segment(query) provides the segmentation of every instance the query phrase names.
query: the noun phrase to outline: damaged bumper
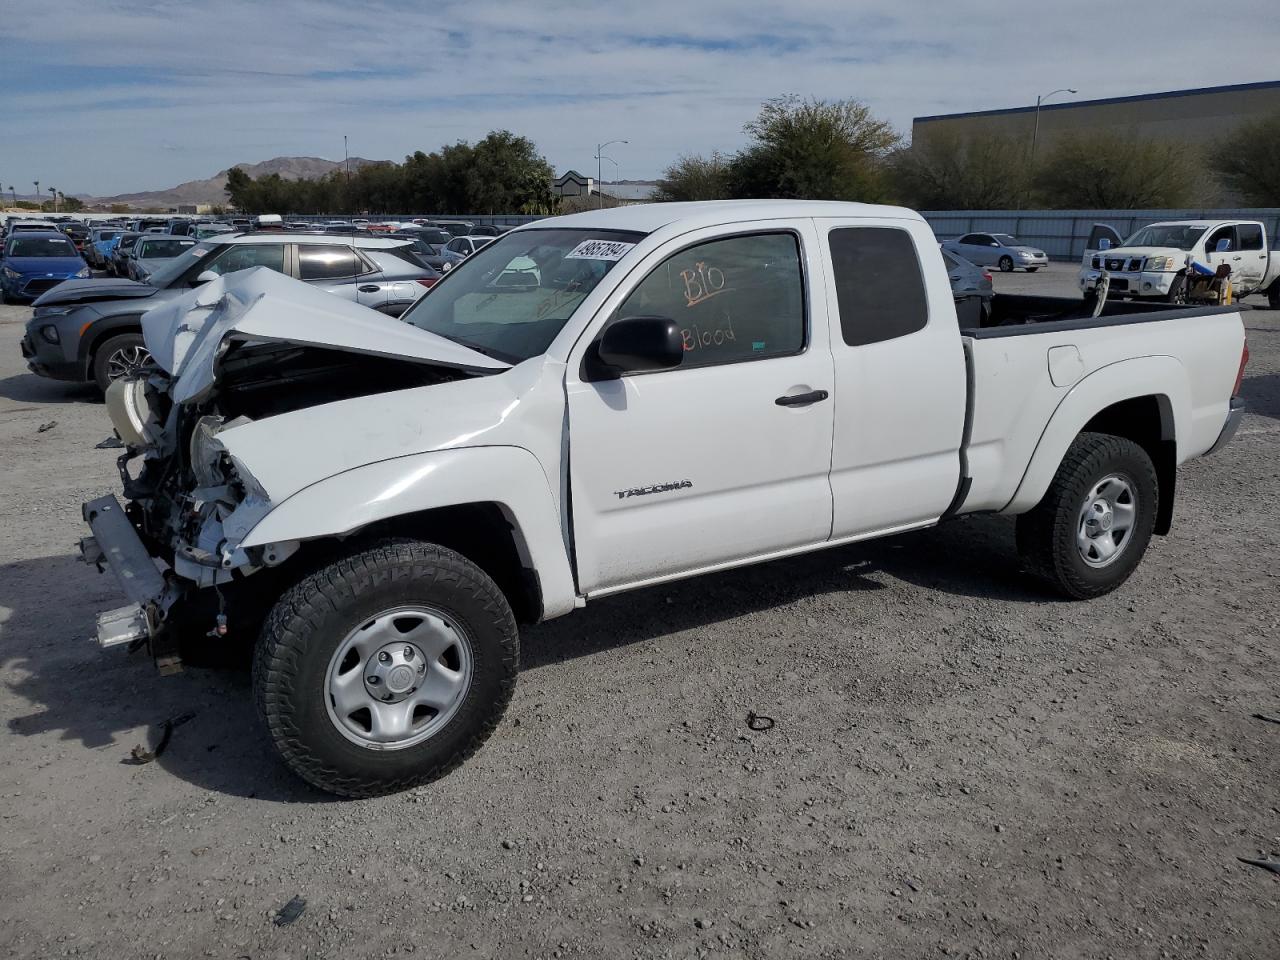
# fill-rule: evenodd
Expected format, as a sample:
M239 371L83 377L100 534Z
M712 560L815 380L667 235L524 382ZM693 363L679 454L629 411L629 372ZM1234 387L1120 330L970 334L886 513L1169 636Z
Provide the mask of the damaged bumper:
M147 640L155 635L172 600L168 586L116 497L108 495L83 504L82 513L94 536L80 541L81 559L99 569L110 568L131 604L101 614L98 619L97 641L103 648Z

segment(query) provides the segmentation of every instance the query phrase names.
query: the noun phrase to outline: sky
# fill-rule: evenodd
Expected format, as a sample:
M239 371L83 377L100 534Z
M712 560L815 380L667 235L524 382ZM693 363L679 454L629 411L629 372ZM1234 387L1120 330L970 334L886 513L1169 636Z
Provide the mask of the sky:
M393 0L93 0L0 1L0 183L30 192L34 179L70 194L111 195L173 186L232 166L286 155L342 159L344 133L354 157L401 160L407 154L506 128L533 140L555 168L595 175L597 142L624 139L605 150L604 178L652 179L679 155L733 151L744 143L743 127L766 99L792 93L807 97L860 99L908 135L913 116L1034 104L1037 95L1066 86L1080 91L1052 102L1280 79L1274 60L1280 29L1277 0L1232 0L1229 16L1202 0L1128 4L965 2L961 0L647 0L641 3L560 2L556 0Z

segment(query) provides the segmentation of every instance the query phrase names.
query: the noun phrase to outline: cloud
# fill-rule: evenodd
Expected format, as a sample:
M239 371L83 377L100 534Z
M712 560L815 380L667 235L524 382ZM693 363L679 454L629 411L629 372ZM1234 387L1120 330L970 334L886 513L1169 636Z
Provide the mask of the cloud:
M591 170L597 141L629 139L610 151L624 177L653 177L678 154L736 149L761 100L787 93L862 99L906 133L912 116L1033 103L1037 93L1070 85L1089 98L1265 79L1280 28L1271 0L1235 0L1233 21L1252 25L1233 34L1231 57L1208 54L1188 19L1204 14L1204 4L1167 0L1157 18L1143 8L1107 7L1105 15L1070 4L1040 5L1031 16L1010 17L1007 3L793 1L714 0L605 5L576 2L435 2L429 5L373 0L221 0L217 4L167 0L52 0L7 11L0 41L0 78L6 108L0 125L0 176L18 183L38 178L96 195L157 188L281 154L340 158L344 133L354 155L392 159L504 127L532 138L557 168Z

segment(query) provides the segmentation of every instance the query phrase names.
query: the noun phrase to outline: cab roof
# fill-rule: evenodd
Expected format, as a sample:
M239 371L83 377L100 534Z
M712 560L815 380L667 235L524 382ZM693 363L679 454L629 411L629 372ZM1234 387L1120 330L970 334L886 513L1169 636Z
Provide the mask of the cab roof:
M885 218L924 221L918 213L903 207L835 201L785 200L720 200L710 201L637 204L585 212L536 221L518 228L522 230L541 227L628 230L649 233L676 223L689 229L743 221L804 218Z

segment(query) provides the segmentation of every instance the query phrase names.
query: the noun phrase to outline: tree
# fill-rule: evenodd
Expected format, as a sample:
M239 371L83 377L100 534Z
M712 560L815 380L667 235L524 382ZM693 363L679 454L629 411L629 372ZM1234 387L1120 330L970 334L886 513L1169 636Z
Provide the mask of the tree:
M504 130L491 132L471 148L473 158L465 178L470 213L493 214L515 211L521 213L549 213L555 207L555 199L551 192L554 171L544 158L539 155L533 141Z
M792 95L765 101L757 118L744 127L754 140L734 158L728 174L731 194L740 197L768 197L872 201L882 199L886 193L882 168L885 157L901 140L888 122L874 118L867 106L855 100L826 101L813 99L807 101Z
M658 183L654 198L660 201L695 201L725 199L730 196L728 177L730 161L716 151L709 158L693 155L684 155L667 167Z
M228 170L225 190L232 206L240 210L256 210L254 188L255 184L253 179L239 167L233 167Z
M1231 135L1218 143L1210 152L1208 160L1210 168L1219 176L1224 186L1249 205L1267 207L1280 206L1280 112L1242 125Z
M1098 133L1057 139L1035 172L1035 184L1041 202L1052 208L1120 209L1178 207L1194 197L1203 179L1203 169L1194 153L1180 142L1137 138L1111 133Z
M1031 182L1030 165L1025 143L1007 137L981 136L965 138L949 133L937 133L890 156L887 165L896 200L918 209L944 210L957 209L1010 209L1024 205Z

